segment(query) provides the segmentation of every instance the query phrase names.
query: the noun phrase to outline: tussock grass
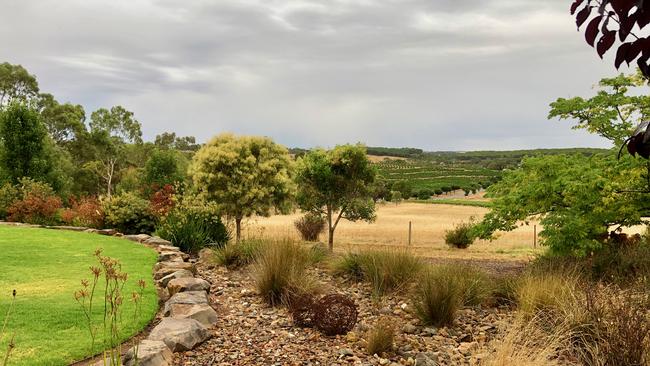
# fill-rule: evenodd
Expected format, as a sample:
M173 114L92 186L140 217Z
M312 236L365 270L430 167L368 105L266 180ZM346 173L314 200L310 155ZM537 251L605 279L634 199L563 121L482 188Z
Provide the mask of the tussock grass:
M348 253L338 258L333 264L333 274L346 275L358 280L363 280L369 282L372 286L374 296L382 296L389 292L403 290L406 285L412 281L423 268L423 264L421 260L407 251L401 250L377 251L372 250L358 253Z
M444 326L453 324L458 310L462 304L462 289L456 277L446 275L441 271L433 269L429 269L419 278L418 285L412 295L411 299L414 306L415 314L421 321L424 325Z
M567 353L567 347L570 343L572 337L572 333L569 327L565 325L561 325L557 327L550 333L544 330L547 321L541 314L528 320L520 317L507 333L503 340L493 341L494 352L481 364L485 366L552 366L560 364L557 359L558 354Z
M283 302L288 294L292 292L297 293L310 293L314 285L314 281L306 274L306 267L310 264L309 251L299 244L291 241L285 240L265 245L259 256L256 257L254 264L254 280L258 293L271 305L277 305Z
M375 326L368 331L366 337L367 341L366 350L369 355L381 355L392 351L395 337L395 327L388 319L380 319Z
M525 316L532 317L541 312L548 313L553 313L559 316L565 315L566 312L576 308L576 304L580 301L576 297L579 281L577 277L561 273L529 273L520 278L516 287L515 296L519 311Z
M435 275L442 277L448 277L457 285L462 305L469 306L474 306L482 304L493 294L493 286L489 277L484 271L467 265L446 265L433 268Z
M259 256L266 244L262 239L247 239L240 242L241 243L230 242L222 248L217 249L215 253L215 260L217 264L233 269L241 267L253 263L256 257Z

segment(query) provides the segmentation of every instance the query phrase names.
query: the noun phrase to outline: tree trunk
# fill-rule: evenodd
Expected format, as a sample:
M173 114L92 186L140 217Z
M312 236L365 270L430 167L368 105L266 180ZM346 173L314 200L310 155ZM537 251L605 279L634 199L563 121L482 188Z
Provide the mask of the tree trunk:
M333 247L334 229L332 228L330 229L329 230L328 243L328 247L330 252L333 252Z
M332 221L332 211L330 207L328 206L327 210L328 230L328 247L330 252L333 252L333 241L334 229Z
M241 217L237 217L235 220L236 224L236 243L239 243L241 238L241 223L242 219Z

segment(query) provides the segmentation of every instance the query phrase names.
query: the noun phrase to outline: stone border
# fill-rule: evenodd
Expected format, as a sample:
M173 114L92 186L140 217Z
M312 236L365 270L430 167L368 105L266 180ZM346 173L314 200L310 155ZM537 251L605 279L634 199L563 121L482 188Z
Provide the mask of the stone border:
M173 352L180 352L193 349L212 336L209 331L217 322L217 313L211 305L208 294L211 286L209 282L197 276L197 269L193 260L170 242L164 239L146 234L125 235L113 229L97 229L69 226L49 226L7 222L0 221L0 225L86 232L109 236L120 237L150 247L158 253L158 259L153 268L153 275L159 300L163 305L162 320L151 331L147 338L139 342L137 353L137 365L142 366L171 366L173 362ZM135 347L128 350L123 357L123 366L133 366L136 362ZM99 361L95 366L103 366L103 361Z

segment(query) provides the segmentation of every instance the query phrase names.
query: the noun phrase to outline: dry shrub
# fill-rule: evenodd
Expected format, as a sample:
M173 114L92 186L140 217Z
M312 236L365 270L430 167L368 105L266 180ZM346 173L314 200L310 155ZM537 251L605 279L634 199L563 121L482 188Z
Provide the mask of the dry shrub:
M586 292L586 306L584 310L582 327L578 328L580 332L576 343L577 353L585 364L592 365L647 365L650 361L649 347L650 339L650 323L648 319L648 311L650 304L650 298L646 291L633 288L622 290L615 286L605 286L599 285L589 288Z
M150 197L150 208L153 214L158 217L162 217L166 215L174 208L175 204L174 196L175 194L175 189L171 184L166 184L161 188L156 190Z
M374 327L368 330L366 337L367 341L366 350L369 355L381 355L392 351L395 337L395 328L394 324L384 317L376 323Z
M422 261L409 252L404 250L391 250L387 251L367 251L359 253L349 253L339 258L333 265L333 270L335 274L342 275L347 275L356 279L362 279L370 283L373 288L373 294L376 296L382 296L388 292L401 290L416 277L423 267Z
M442 272L437 270L429 269L419 278L418 285L412 295L411 299L414 305L415 314L424 325L444 326L453 324L456 314L462 303L462 288L455 277L446 275Z
M303 240L308 241L317 241L319 236L325 229L326 221L322 216L312 213L307 213L302 217L298 219L294 222L295 227L299 232Z
M309 263L309 253L301 245L290 241L286 240L267 244L255 261L254 280L259 294L271 305L276 305L281 303L291 291L306 293L311 293L314 286L314 281L306 274L306 268Z
M314 323L317 329L326 335L331 336L346 334L353 329L357 321L358 315L358 310L356 305L352 299L344 295L338 294L330 294L320 298L315 302L314 309L315 318Z
M510 328L503 339L492 342L494 350L482 364L486 366L552 366L561 364L558 360L559 355L566 352L566 347L570 342L571 332L567 326L561 325L555 328L550 333L545 330L547 320L541 314L530 319L520 318Z

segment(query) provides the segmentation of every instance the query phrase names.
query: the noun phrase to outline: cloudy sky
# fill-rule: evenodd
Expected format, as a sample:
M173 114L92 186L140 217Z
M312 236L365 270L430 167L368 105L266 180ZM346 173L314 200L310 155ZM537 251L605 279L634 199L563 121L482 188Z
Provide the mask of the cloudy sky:
M361 141L373 146L407 146L435 150L509 149L543 147L608 146L602 139L570 129L570 122L547 121L548 103L560 96L590 95L598 78L616 73L610 59L600 60L577 31L568 10L570 0L125 0L98 1L90 0L3 0L0 16L0 62L20 63L37 76L42 90L54 94L59 100L82 104L89 114L93 109L120 104L134 112L148 140L165 130L195 136L202 141L222 131L269 136L286 145L308 147Z

